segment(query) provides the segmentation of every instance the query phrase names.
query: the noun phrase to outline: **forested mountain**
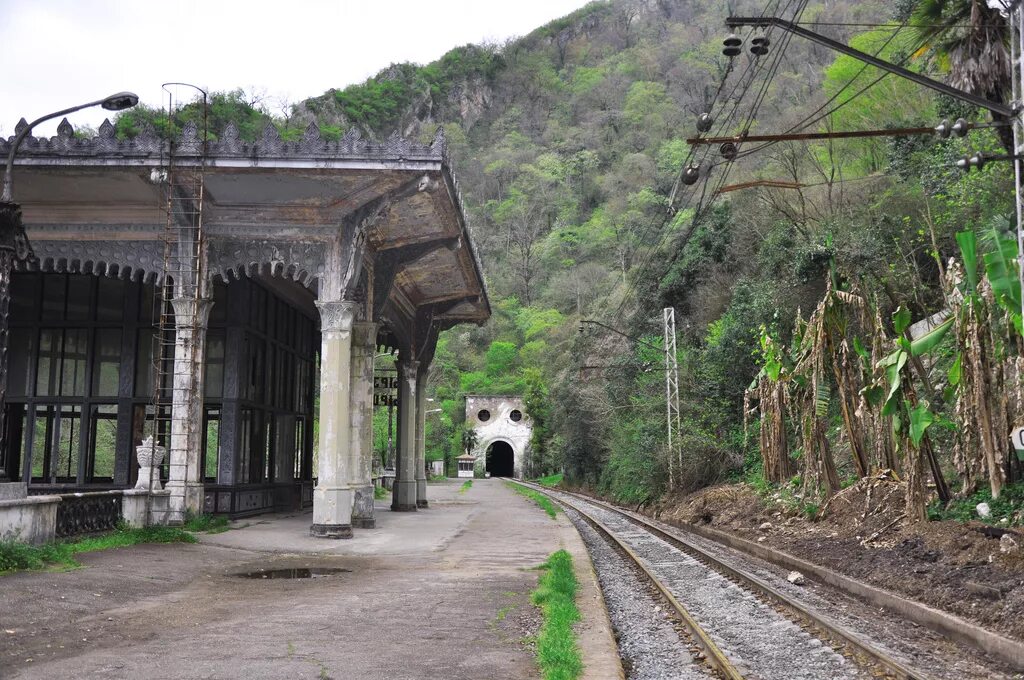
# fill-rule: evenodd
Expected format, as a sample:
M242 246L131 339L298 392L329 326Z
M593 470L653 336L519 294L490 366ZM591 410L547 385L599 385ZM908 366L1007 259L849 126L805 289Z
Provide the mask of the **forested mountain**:
M1010 421L1020 414L1019 334L1013 335L1012 290L998 288L1013 276L982 281L988 264L1013 266L1004 234L1012 208L1012 172L1000 162L966 175L955 168L955 159L973 150L999 151L998 134L978 129L965 138L924 135L742 146L731 163L713 146L691 158L685 138L695 136L698 115L711 113L711 135L935 126L941 118L987 121L987 114L782 32L743 32L742 54L730 60L722 54L726 15L779 14L881 57L942 79L958 63L949 45L967 18L946 32L901 26L920 3L837 0L814 2L695 0L612 0L596 2L508 44L459 47L430 65L396 64L360 85L328 90L275 121L285 136L297 136L314 119L327 137L357 126L364 134L383 138L394 132L429 139L444 125L490 288L495 318L482 328L457 328L442 337L432 381L444 413L429 425L429 448L433 457L460 453L463 393L523 393L535 425L530 474L564 469L570 478L632 503L646 501L666 491L670 459L666 440L661 308L675 307L679 346L682 440L672 477L679 488L692 488L736 473L782 483L795 474L808 497L826 493L874 468L895 466L916 480L926 458L967 491L1005 464L1005 474L1015 475L1005 443L986 464L964 439L969 407L956 392L972 327L969 318L996 326L974 369L975 381L1003 380L1011 395L994 410ZM892 359L914 322L951 307L962 321L927 349ZM237 92L214 101L257 126L270 116L248 107ZM974 2L932 2L932 28L948 20L950 7ZM698 182L673 189L684 166L702 160ZM768 36L767 55L751 56L752 37ZM777 184L730 191L730 185L761 179ZM125 114L118 125L130 132L133 114ZM971 242L958 231L989 236Z

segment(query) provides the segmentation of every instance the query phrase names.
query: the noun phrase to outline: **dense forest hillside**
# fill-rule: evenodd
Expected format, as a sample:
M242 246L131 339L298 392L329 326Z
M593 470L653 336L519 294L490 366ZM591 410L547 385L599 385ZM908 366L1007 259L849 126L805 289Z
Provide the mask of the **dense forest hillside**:
M974 150L1000 151L999 134L977 129L967 137L922 135L739 146L732 161L715 146L689 148L700 114L711 114L711 135L935 126L941 120L988 121L987 114L782 32L742 32L743 51L732 60L722 55L726 15L778 14L893 62L944 79L959 65L950 45L966 20L954 11L973 2L614 0L597 2L507 44L461 46L429 65L396 64L360 85L328 90L276 118L246 102L241 92L214 97L214 115L245 120L253 131L272 119L286 137L298 135L314 119L328 138L356 126L365 135L384 137L394 132L429 140L444 125L491 290L494 319L482 328L456 328L441 339L431 386L444 411L427 422L430 458L461 453L464 393L523 394L536 426L529 465L531 476L563 470L570 479L631 503L649 502L673 485L685 490L738 474L758 484L789 482L809 504L875 469L894 468L921 489L926 468L934 486L968 494L989 479L992 493L1021 473L1007 445L977 440L978 404L999 430L1021 416L1019 308L1008 219L1012 212L1012 172L1007 163L990 163L972 174L956 170L955 159ZM662 308L676 309L682 434L671 451L666 440ZM943 311L954 318L922 346L909 324ZM145 110L120 117L119 132L129 135ZM767 55L749 53L755 36L768 37ZM677 182L689 164L700 170L694 185ZM908 504L922 512L922 494L908 490ZM757 180L776 183L731 191L734 185ZM923 24L911 12L940 11Z

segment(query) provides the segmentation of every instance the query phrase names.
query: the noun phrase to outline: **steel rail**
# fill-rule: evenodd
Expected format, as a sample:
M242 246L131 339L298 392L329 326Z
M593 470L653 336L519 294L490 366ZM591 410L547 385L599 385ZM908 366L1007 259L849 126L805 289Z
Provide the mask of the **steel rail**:
M644 530L654 535L722 574L777 605L801 621L835 642L848 647L863 660L882 668L891 676L903 680L931 680L931 676L911 670L887 654L876 648L855 633L829 621L767 583L760 578L729 564L700 547L668 532L643 519L603 501L577 493L559 490L559 492L618 514ZM515 480L542 493L558 502L546 487ZM574 506L573 509L595 522L587 513ZM657 579L644 569L650 578ZM616 543L622 544L617 538L613 537Z

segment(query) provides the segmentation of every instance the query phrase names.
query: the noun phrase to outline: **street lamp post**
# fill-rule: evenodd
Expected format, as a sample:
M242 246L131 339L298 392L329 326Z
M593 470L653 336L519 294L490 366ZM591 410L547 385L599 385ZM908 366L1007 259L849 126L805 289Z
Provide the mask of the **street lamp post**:
M34 256L22 221L21 206L13 200L13 163L20 145L36 125L51 119L98 105L109 111L120 111L135 106L139 100L138 96L129 92L119 92L106 98L48 114L22 126L12 141L7 157L0 201L0 482L8 479L6 404L6 392L8 368L8 351L10 288L10 280L15 261L26 261Z

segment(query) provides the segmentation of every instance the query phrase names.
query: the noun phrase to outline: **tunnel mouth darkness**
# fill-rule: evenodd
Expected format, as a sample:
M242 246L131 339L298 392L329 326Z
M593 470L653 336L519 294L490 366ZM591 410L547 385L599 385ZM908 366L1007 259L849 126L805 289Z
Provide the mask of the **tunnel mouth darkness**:
M342 573L352 573L350 569L330 567L303 567L297 568L260 569L239 573L235 576L251 579L307 579L331 576Z
M511 446L507 442L498 441L491 444L488 448L486 454L486 471L493 477L514 477L514 452Z

